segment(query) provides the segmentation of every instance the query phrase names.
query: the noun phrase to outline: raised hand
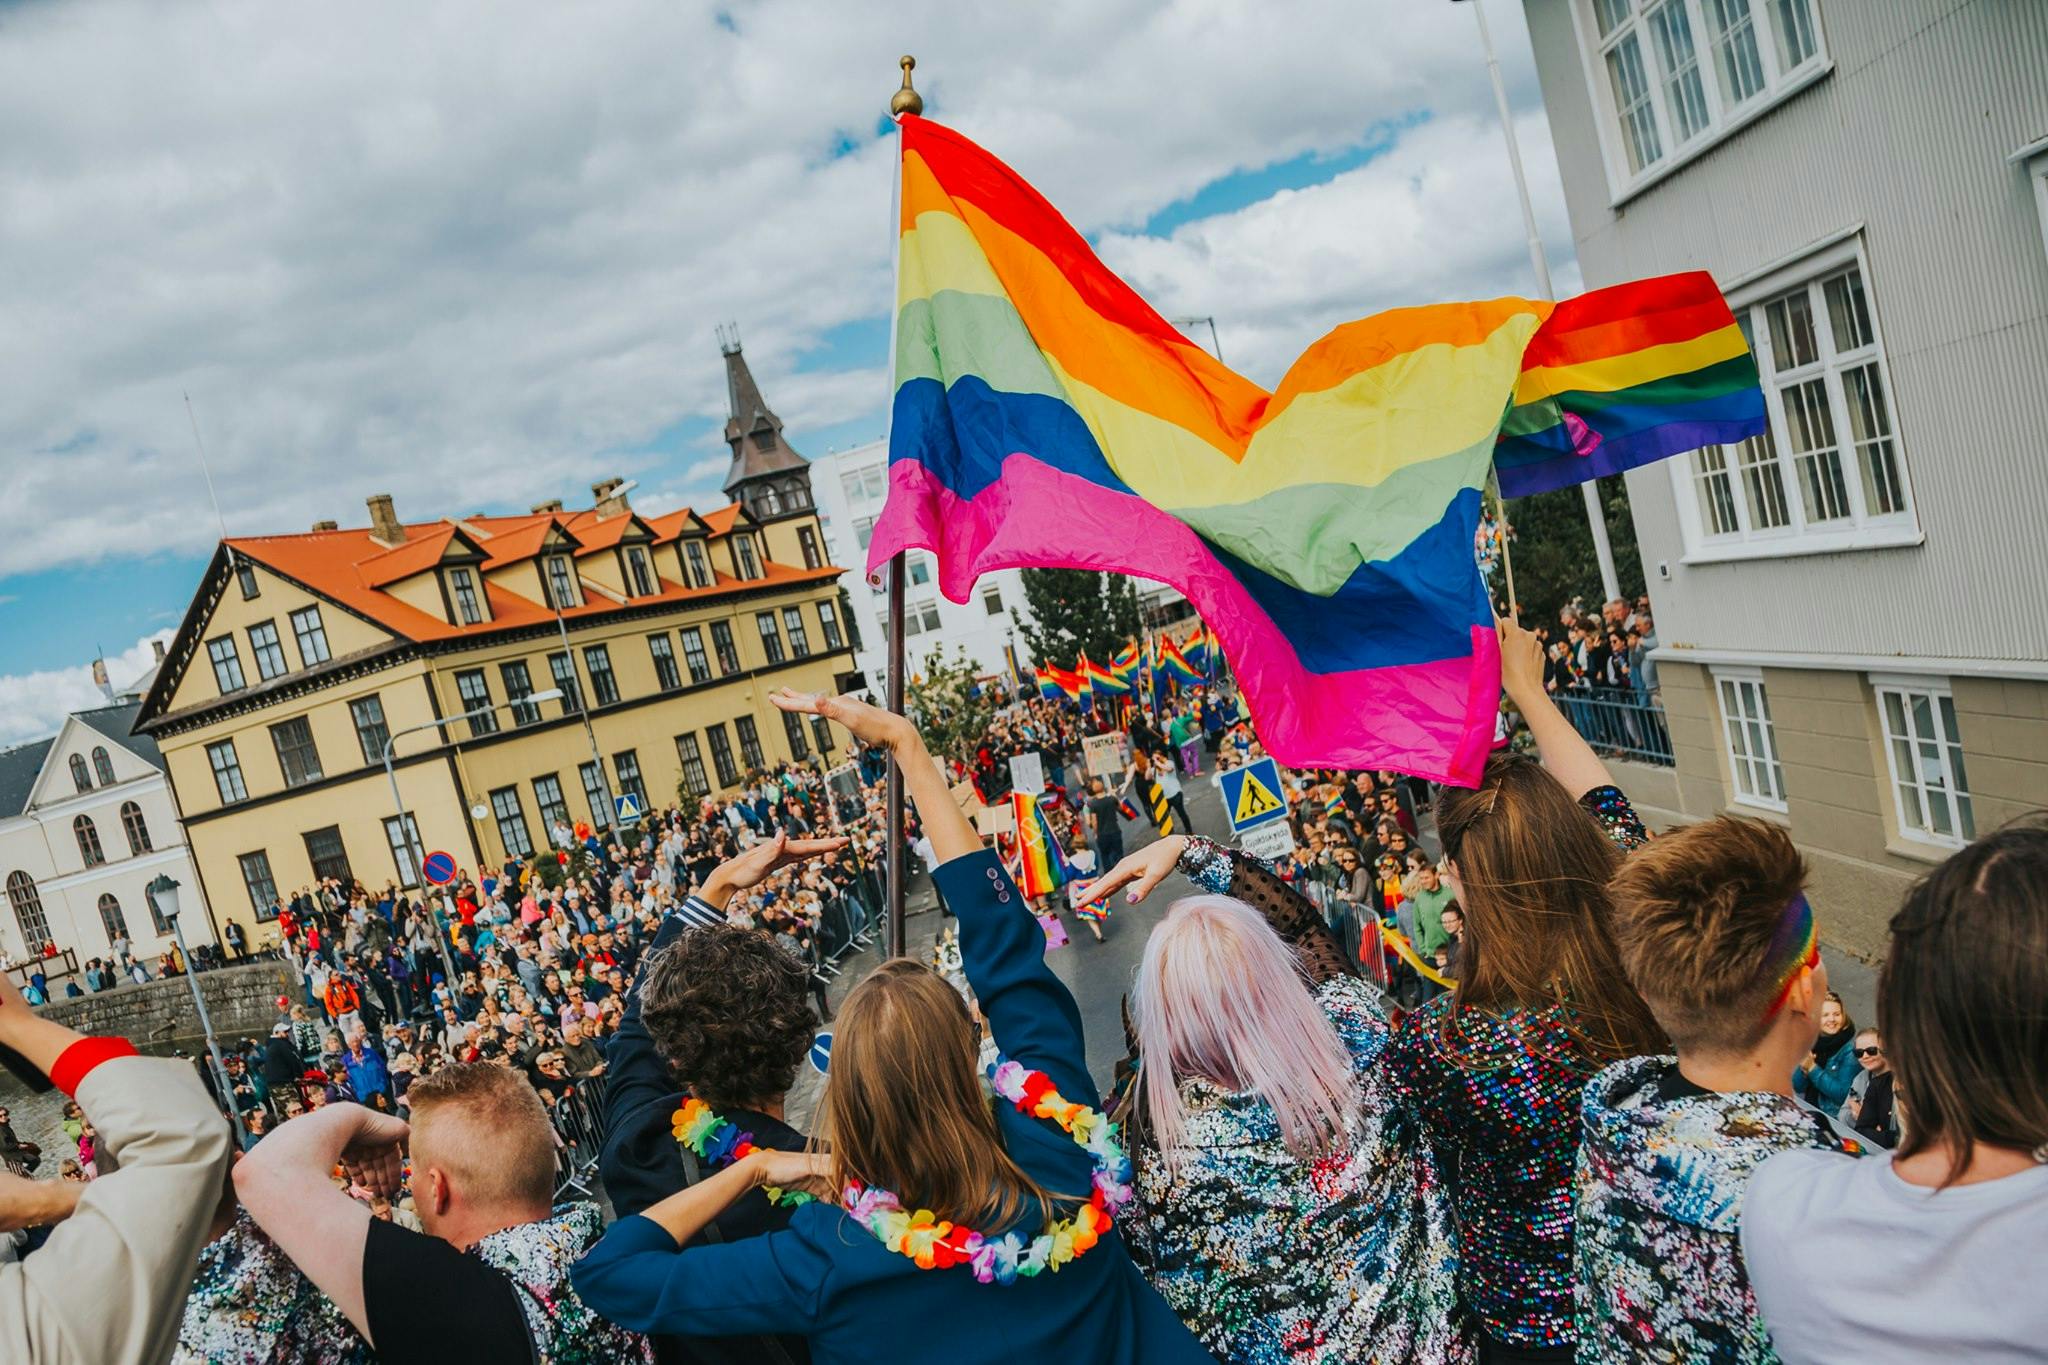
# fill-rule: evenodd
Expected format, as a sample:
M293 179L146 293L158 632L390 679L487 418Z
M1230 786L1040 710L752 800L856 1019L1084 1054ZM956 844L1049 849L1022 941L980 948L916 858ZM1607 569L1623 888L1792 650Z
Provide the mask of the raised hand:
M920 747L922 742L914 726L907 718L850 696L831 697L821 693L803 693L784 687L769 695L768 700L782 711L821 716L846 728L865 745L885 747L900 755L908 749Z
M1187 842L1185 836L1171 834L1127 856L1082 894L1086 901L1101 900L1126 885L1130 887L1126 898L1129 903L1139 903L1174 869Z
M779 868L838 851L850 842L844 836L814 839L792 839L779 833L775 838L761 843L714 869L698 892L700 897L720 910L734 893L755 887Z
M350 1182L380 1196L390 1197L397 1192L403 1180L403 1159L401 1144L409 1135L409 1126L402 1121L361 1106L331 1106L335 1110L353 1110L354 1126L339 1156L339 1161Z

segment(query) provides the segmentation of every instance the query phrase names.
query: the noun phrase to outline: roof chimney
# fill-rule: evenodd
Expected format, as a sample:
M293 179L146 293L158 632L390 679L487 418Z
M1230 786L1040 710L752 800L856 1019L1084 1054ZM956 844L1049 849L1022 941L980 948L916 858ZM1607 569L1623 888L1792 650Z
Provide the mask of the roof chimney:
M535 503L531 506L530 511L534 515L544 514L561 513L564 509L563 499L554 498Z
M404 544L407 538L403 527L396 518L393 497L387 493L373 494L365 501L371 517L370 535L373 540L387 547L394 547Z
M338 522L334 520L325 519L312 522L310 530L315 533L324 532L330 532L338 530Z
M154 654L154 662L158 664L163 663L166 657L166 643L162 638L151 640Z
M594 483L591 487L598 519L602 520L629 510L626 492L620 491L624 480L615 476Z

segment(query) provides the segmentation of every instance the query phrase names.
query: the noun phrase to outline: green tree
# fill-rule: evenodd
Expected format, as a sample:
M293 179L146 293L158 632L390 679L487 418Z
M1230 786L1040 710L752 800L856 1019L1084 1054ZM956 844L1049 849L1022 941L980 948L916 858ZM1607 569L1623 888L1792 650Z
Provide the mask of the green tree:
M934 754L969 762L992 726L1000 701L992 689L978 685L976 668L961 647L955 646L950 659L935 652L928 654L921 666L913 663L906 684L905 709L915 720Z
M1022 627L1026 642L1037 660L1071 668L1083 651L1095 662L1105 663L1140 634L1141 620L1135 585L1128 576L1084 570L1027 568L1020 572L1031 621Z
M1583 498L1577 486L1513 500L1506 505L1512 538L1509 548L1523 623L1555 626L1559 609L1576 596L1595 610L1603 598L1599 570ZM1597 480L1622 594L1632 600L1644 591L1645 577L1624 479L1613 477ZM1497 572L1491 583L1497 603L1506 599L1505 581Z

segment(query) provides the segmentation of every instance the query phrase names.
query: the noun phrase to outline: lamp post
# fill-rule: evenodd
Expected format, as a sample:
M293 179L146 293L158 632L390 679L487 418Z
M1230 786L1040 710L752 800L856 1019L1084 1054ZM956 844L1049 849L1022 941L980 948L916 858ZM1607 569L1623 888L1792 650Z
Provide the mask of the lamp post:
M419 880L423 909L427 893L424 872L424 854L414 822L408 816L396 781L393 754L396 739L417 732L445 727L458 721L470 721L498 710L559 699L563 694L560 689L550 689L498 704L481 706L454 716L410 727L387 736L382 755L397 818L413 863L413 875ZM443 948L445 952L444 979L452 992L455 988L452 978L456 963L452 931L444 920L440 925Z
M183 933L180 915L180 883L164 873L147 885L146 892L164 919L170 924L179 953L185 964L186 975L205 1040L208 1058L211 1065L220 1097L238 1134L242 1132L242 1120L214 1033Z

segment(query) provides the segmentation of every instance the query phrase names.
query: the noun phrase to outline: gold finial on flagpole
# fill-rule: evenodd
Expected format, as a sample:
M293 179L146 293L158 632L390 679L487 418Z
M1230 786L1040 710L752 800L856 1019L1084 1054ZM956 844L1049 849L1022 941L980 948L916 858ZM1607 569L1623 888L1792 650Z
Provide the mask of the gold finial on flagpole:
M912 86L912 71L916 64L914 56L905 55L898 61L903 73L901 88L893 94L888 107L893 117L907 114L922 115L924 102L920 94Z

